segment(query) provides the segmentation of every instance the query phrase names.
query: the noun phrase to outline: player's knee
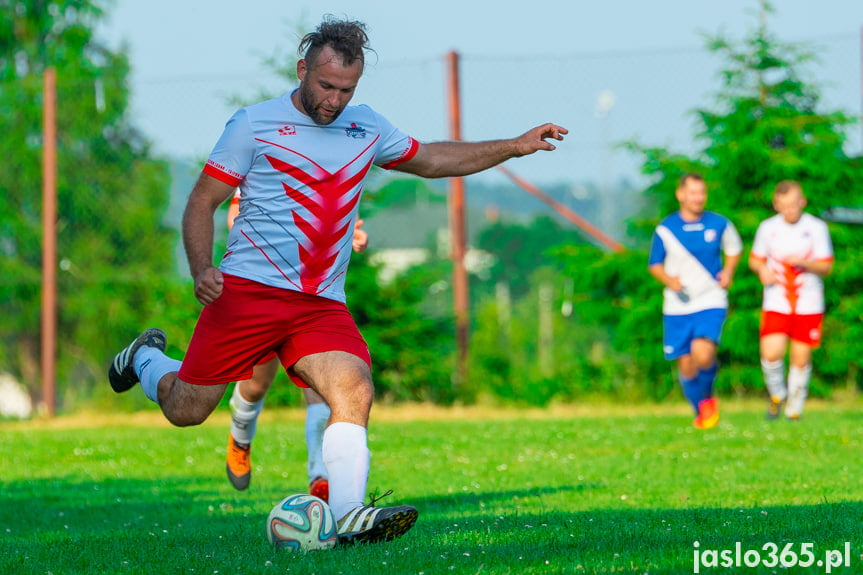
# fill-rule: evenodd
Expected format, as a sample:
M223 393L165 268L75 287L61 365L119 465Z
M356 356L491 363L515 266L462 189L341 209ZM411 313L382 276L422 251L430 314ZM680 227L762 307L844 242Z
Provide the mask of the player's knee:
M163 412L170 423L178 427L186 427L200 425L206 420L212 411L205 406L198 404L185 404L180 407L169 403L162 406Z
M194 426L199 425L205 421L207 417L195 412L170 413L166 411L165 414L169 422L175 426L182 427Z

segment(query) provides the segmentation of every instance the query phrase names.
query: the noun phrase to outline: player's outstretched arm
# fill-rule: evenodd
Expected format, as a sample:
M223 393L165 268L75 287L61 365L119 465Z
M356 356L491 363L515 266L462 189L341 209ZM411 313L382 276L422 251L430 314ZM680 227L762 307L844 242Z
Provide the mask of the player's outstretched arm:
M568 132L564 127L549 123L537 127L515 138L509 139L478 142L438 142L422 144L412 159L399 165L394 169L428 178L451 177L463 176L479 172L499 164L511 158L529 155L541 150L552 151L557 147L548 139L561 141Z
M197 298L204 306L218 298L222 290L222 275L213 265L213 254L214 230L213 217L217 208L233 191L233 187L211 176L202 173L190 195L183 216L182 228L184 244L192 276L195 280L195 293Z

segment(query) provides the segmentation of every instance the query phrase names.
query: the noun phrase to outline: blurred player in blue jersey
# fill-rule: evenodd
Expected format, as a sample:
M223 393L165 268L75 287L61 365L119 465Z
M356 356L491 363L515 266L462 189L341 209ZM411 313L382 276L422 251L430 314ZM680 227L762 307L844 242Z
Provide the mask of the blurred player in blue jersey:
M732 223L724 217L704 209L707 199L706 183L700 174L689 173L682 176L676 194L681 209L667 217L657 226L653 237L649 258L649 272L665 286L663 309L664 354L667 360L676 360L684 394L696 413L694 427L708 430L719 422L718 401L713 395L713 386L718 370L716 354L728 306L727 290L731 283L742 253L742 241Z

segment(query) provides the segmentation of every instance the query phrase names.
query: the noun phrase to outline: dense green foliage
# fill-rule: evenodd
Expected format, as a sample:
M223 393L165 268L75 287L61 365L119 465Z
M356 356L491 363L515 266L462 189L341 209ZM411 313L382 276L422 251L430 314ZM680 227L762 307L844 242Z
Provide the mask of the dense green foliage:
M760 405L728 407L718 428L705 433L693 429L683 406L627 408L593 405L591 414L561 411L459 412L373 411L369 440L373 456L368 491L395 490L381 505L412 504L420 510L417 525L398 541L302 555L274 552L265 539L265 519L273 505L287 495L306 490L302 411L265 410L255 442L252 483L248 491L235 492L225 477L224 460L228 421L227 414L198 428L175 429L148 416L22 424L0 423L0 458L6 462L0 500L0 572L7 573L376 573L480 574L569 573L692 573L693 543L699 541L703 549L760 549L767 543L813 543L818 558L851 542L853 564L833 573L858 573L861 568L861 443L860 404L811 408L804 422L764 422ZM787 572L823 574L815 567ZM767 568L728 572L773 573Z
M159 271L169 269L162 256L170 251L177 236L160 223L168 202L168 164L152 159L146 141L136 132L126 117L128 60L124 53L113 53L93 40L92 27L102 16L99 3L91 0L61 0L52 2L0 2L4 16L0 23L0 147L5 167L0 174L0 344L0 369L17 374L34 392L38 387L42 226L42 75L48 65L57 70L58 200L58 385L61 396L82 393L81 386L102 378L113 347L134 334L136 321L174 291L170 279Z

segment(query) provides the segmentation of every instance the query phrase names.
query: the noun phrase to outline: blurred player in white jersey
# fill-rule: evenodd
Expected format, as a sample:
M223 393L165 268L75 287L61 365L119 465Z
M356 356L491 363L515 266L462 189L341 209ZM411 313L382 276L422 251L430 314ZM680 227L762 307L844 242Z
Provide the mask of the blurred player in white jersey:
M824 308L823 278L831 273L833 262L832 243L826 223L818 218L803 212L807 202L800 183L793 181L783 181L776 186L772 203L777 214L759 224L748 264L757 275L764 286L763 305L760 334L760 351L762 368L768 393L768 420L777 418L785 401L785 416L796 421L801 416L807 395L812 368L811 362L812 350L821 345ZM789 367L786 384L784 360L787 351L789 355Z
M731 283L742 253L742 242L732 223L724 217L704 210L708 195L702 175L691 173L682 176L676 194L681 210L663 219L654 234L649 257L649 272L664 285L663 322L664 355L667 360L676 360L683 392L695 412L694 427L708 429L716 426L719 420L718 401L713 394L713 386L718 370L716 354L728 306L727 290Z
M232 418L226 461L226 470L228 478L234 488L241 490L248 488L251 478L251 443L256 433L257 420L262 410L265 396L275 378L279 364L277 355L273 353L255 367L251 378L236 382L230 402ZM328 474L322 458L322 448L323 434L331 411L320 396L310 388L302 388L306 405L305 436L307 448L307 468L310 494L327 501L329 493ZM368 235L362 228L363 220L357 218L353 234L353 250L358 253L363 252L368 246ZM237 189L228 209L227 226L230 231L239 212L239 201L242 193Z
M251 378L254 366L274 351L296 385L314 389L332 409L321 447L329 478L329 505L337 518L339 543L386 541L402 535L414 525L419 511L411 505L384 507L364 504L370 467L367 428L374 393L369 350L345 304L344 282L351 253L351 236L364 183L373 165L431 178L471 175L510 159L556 148L550 140L562 140L567 130L552 123L542 124L514 138L480 142L418 142L366 105L349 105L363 72L368 39L364 23L328 17L299 43L298 88L283 96L241 109L229 120L187 202L183 220L183 237L198 300L204 305L182 363L165 356L166 334L156 327L146 330L116 355L107 373L114 392L126 392L139 382L146 396L159 405L168 420L179 427L203 423L220 401L230 382ZM213 264L213 214L238 186L242 191L238 216L228 238L227 252L217 269Z

